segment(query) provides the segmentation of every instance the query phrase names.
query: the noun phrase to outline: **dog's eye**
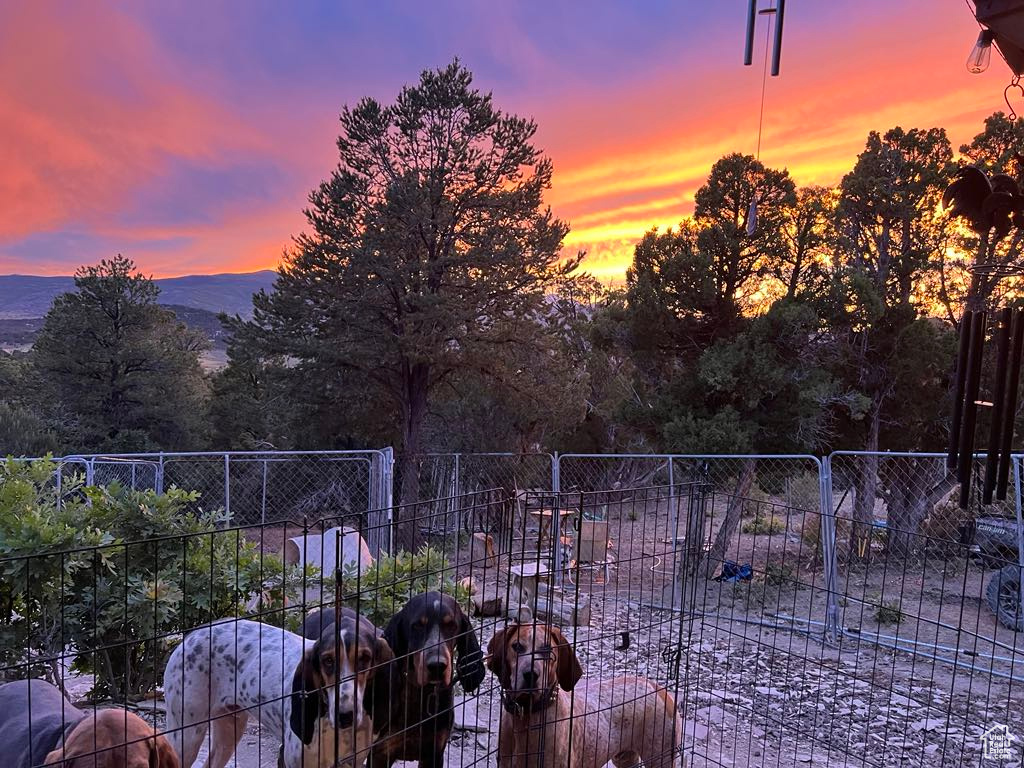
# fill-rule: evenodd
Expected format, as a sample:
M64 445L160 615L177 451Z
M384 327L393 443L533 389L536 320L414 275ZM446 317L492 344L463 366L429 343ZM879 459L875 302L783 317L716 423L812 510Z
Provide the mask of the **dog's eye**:
M548 645L549 646L540 646L534 650L535 655L543 657L550 657L552 654L552 647Z
M372 658L369 652L361 652L358 657L357 662L357 667L360 669L365 669L371 665Z
M333 674L334 670L335 663L333 657L324 657L321 661L321 663L323 670L326 674Z
M442 623L446 626L450 626L455 623L453 615L447 615L443 618Z
M518 653L522 653L526 651L526 647L520 642L514 642L511 646L512 650Z

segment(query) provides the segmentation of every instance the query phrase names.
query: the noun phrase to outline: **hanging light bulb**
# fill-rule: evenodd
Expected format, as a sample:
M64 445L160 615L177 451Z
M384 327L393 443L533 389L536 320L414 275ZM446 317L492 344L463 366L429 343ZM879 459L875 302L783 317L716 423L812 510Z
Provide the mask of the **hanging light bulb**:
M974 46L967 60L966 65L969 72L973 74L979 74L985 71L989 66L991 58L991 51L994 35L992 31L988 29L982 29Z
M748 237L753 237L756 230L757 222L757 204L756 193L751 200L746 219L746 233Z

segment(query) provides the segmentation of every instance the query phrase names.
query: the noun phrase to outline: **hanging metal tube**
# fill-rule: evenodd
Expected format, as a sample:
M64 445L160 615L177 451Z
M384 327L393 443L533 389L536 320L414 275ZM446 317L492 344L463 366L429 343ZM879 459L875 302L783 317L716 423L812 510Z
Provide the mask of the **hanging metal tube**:
M753 57L754 36L757 11L757 0L749 0L747 26L744 54L744 65L749 67L752 63Z
M1018 309L1014 314L1013 327L1006 396L1004 409L997 483L996 500L1005 501L1008 488L1012 446L1022 360L1022 353L1024 353L1024 311Z
M965 311L960 324L958 353L955 374L955 389L947 466L951 471L957 468L958 451L961 432L967 365L973 315L972 311Z
M782 41L783 27L785 4L785 0L777 0L776 13L776 21L773 50L772 59L771 76L778 76L780 71L780 65Z
M991 416L983 489L983 504L990 504L996 485L998 465L1000 454L1001 438L1006 389L1006 377L1010 343L1012 316L1012 310L1008 307L1001 310L999 314L997 337L996 378L993 396L993 408Z
M960 455L958 470L958 477L961 486L960 507L966 510L969 500L973 465L974 435L976 424L977 407L976 403L980 383L986 323L986 312L978 312L973 319L966 385L963 424L959 451Z

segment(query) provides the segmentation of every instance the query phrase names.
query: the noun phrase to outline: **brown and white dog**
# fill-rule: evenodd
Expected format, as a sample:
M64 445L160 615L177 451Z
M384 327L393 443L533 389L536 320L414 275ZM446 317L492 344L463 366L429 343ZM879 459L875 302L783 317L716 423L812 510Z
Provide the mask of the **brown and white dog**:
M636 766L641 760L646 768L683 767L681 756L682 723L671 695L663 688L643 677L623 677L579 682L583 672L572 648L558 628L535 623L510 625L496 633L488 645L488 667L500 681L503 712L499 730L498 768L600 768L610 761L618 768Z
M211 752L204 768L224 768L245 731L248 717L254 714L271 733L283 735L282 768L324 768L337 765L362 766L372 738L373 722L364 707L364 695L377 668L393 659L391 651L372 623L346 608L339 611L337 622L325 627L317 640L306 640L281 628L246 620L220 622L191 631L172 654L165 671L164 686L167 709L167 735L177 751L183 768L191 768L208 729L212 727Z
M136 715L121 709L79 710L56 688L41 679L15 681L0 686L0 754L4 765L13 768L34 768L39 765L57 768L178 768L178 759L164 735L155 734L153 727Z

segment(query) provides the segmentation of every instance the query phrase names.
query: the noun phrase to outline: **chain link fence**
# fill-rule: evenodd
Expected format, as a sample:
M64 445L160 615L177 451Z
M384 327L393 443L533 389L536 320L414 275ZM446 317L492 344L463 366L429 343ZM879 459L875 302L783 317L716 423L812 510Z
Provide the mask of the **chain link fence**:
M250 452L72 456L57 459L61 473L72 472L83 473L88 484L106 485L114 482L133 489L162 491L172 486L199 493L198 505L206 510L223 509L237 525L289 521L297 523L328 517L360 516L368 512L388 509L391 501L391 450L380 451L316 452Z
M1024 682L1024 658L1015 653L1022 644L1017 635L1024 627L1021 611L1021 568L1019 540L1017 471L1011 478L1006 500L985 505L980 502L984 460L975 457L972 468L973 490L964 509L960 504L960 487L943 454L837 453L829 457L831 503L836 523L837 565L843 590L838 603L839 630L845 642L870 642L889 648L934 656L955 666Z

